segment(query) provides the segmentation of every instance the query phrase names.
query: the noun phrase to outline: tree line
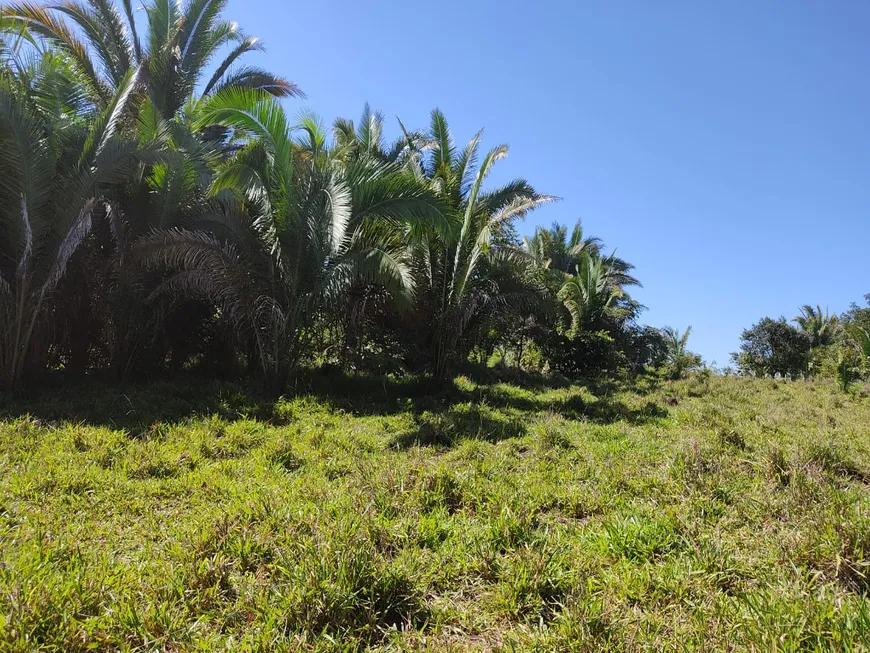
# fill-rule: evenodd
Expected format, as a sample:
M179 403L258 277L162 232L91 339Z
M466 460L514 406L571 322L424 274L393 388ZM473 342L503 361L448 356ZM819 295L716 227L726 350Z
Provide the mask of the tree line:
M849 310L838 316L819 306L804 305L791 321L783 317L776 319L766 317L742 332L740 350L731 355L738 373L755 376L777 376L793 378L816 376L836 378L844 391L855 381L870 378L870 294L864 296L866 307L852 302Z
M670 362L676 374L699 363L681 334L639 325L642 307L628 292L639 284L632 267L581 226L538 228L532 237L519 238L516 222L556 198L542 193L522 178L494 188L486 182L494 166L509 153L505 144L483 152L480 132L463 145L455 141L444 114L434 109L426 129L412 130L399 121L399 139L385 139L383 115L366 106L359 121L338 119L328 128L313 114L291 121L281 100L304 97L297 85L266 70L243 64L246 53L263 49L262 43L222 17L227 0L150 1L138 25L129 1L75 0L58 5L12 4L0 9L0 388L17 388L52 373L101 375L119 382L196 369L212 374L254 373L273 389L282 389L306 366L331 365L354 371L429 373L443 379L457 365L469 360L577 375L624 373Z

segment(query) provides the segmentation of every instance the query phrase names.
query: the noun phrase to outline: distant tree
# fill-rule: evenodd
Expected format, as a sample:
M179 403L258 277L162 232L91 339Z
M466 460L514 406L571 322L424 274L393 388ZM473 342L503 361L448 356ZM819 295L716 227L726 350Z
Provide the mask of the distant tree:
M585 236L582 223L579 219L575 225L569 237L567 226L555 222L550 229L538 227L532 237L524 237L523 242L526 250L540 266L565 273L570 275L580 263L583 253L599 257L603 248L603 241L599 238L591 236Z
M830 345L834 340L839 330L840 326L837 316L829 314L827 309L823 312L820 306L814 308L810 305L804 305L801 309L801 314L792 320L797 323L802 330L809 335L812 348Z
M849 310L839 318L843 328L842 348L843 352L838 361L837 375L844 389L848 384L848 380L862 377L867 378L870 373L870 294L866 294L865 299L868 307L859 307L855 302L851 305ZM852 365L847 380L843 378L844 366Z
M777 320L765 317L749 329L742 331L740 351L731 355L741 373L759 376L774 376L778 374L783 376L796 377L806 373L812 342L811 336L804 331L791 325L782 317Z
M864 332L870 332L870 293L864 296L867 305L863 308L856 303L852 303L848 311L844 313L840 316L839 321L848 337L860 342Z
M680 378L688 371L701 366L701 359L699 355L688 350L687 343L692 330L691 325L681 334L677 329L665 326L662 330L666 346L666 363L671 375L676 378Z
M544 341L544 352L552 370L570 378L592 378L604 376L614 376L627 367L625 356L611 334L605 330L593 331L578 331L571 338L562 333L552 333Z

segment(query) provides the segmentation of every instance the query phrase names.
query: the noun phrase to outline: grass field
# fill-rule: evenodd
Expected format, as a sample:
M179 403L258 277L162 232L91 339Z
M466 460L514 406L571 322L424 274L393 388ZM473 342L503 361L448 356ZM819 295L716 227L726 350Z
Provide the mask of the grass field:
M417 381L332 380L329 397L320 392L269 402L232 385L166 384L122 391L93 388L0 400L0 642L2 650L469 650L864 650L870 647L870 421L867 391L846 395L822 383L699 377L675 383L577 387L526 379L527 387L459 376L450 389L431 394Z

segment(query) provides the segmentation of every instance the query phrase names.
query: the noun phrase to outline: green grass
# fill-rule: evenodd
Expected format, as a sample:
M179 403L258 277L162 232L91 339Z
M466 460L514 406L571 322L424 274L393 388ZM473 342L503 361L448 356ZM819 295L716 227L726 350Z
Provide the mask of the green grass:
M533 381L527 389L494 380L459 377L452 388L432 393L419 381L324 379L296 398L266 401L236 385L182 383L119 391L92 387L0 400L0 648L4 650L463 650L865 650L870 647L870 608L870 399L860 393L841 395L832 384L699 377L676 383L575 387Z

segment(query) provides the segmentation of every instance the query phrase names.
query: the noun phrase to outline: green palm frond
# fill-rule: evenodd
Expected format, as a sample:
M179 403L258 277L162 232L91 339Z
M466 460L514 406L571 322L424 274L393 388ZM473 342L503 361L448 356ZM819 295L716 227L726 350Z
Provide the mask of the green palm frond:
M103 69L114 84L119 81L131 66L130 48L122 27L111 18L120 18L112 12L113 8L105 3L89 2L90 7L83 3L69 1L55 6L55 10L68 16L87 37L90 45L99 58ZM94 8L108 9L108 18L102 11L98 11ZM115 28L121 28L116 33Z
M444 116L440 110L436 109L432 112L431 119L430 133L433 144L432 168L430 174L433 178L439 171L452 168L455 155L455 146L452 134Z
M211 90L215 93L219 93L225 89L236 88L248 89L265 92L272 96L281 98L290 97L305 98L304 93L294 84L263 69L252 67L245 67L229 71Z
M229 87L203 100L201 112L196 128L200 128L213 124L221 124L240 131L249 138L258 139L269 157L280 173L289 179L293 146L285 113L279 104L261 92L253 89L234 87Z
M454 201L459 202L464 197L468 196L474 183L477 170L478 155L480 142L483 135L483 130L479 130L466 145L455 164L455 183L452 191L454 194Z
M236 34L239 28L235 25L228 25L216 39L214 34L217 21L228 0L189 0L183 10L183 15L179 22L180 27L177 42L180 49L179 64L183 70L198 70L208 59L213 52L215 44Z
M107 46L114 64L113 79L116 83L121 80L128 69L138 63L138 58L130 39L130 34L124 18L112 0L87 0L103 29ZM66 4L71 4L74 0L66 0Z
M612 271L609 260L594 257L587 252L584 252L573 276L564 282L557 295L558 299L567 309L571 317L571 325L568 337L573 337L583 329L601 319L610 308L616 299L622 295L621 289L614 285L611 279Z
M24 2L0 8L0 16L8 23L20 26L65 52L88 85L90 92L97 101L108 102L113 94L104 79L99 75L86 46L64 22L57 19L47 7L29 2Z
M826 310L822 310L820 306L803 305L800 314L792 320L797 323L803 331L809 335L813 347L829 345L834 340L841 328L836 315L832 315Z
M255 37L240 35L239 41L231 51L216 68L212 76L206 84L203 90L203 95L209 95L217 85L224 75L237 60L245 54L252 52L263 52L265 49L261 41Z
M377 111L373 111L368 103L366 103L357 129L356 136L357 141L361 150L368 153L373 154L381 153L383 149L382 135L383 129L384 117L382 113Z
M122 4L124 11L135 57L134 61L138 64L142 57L142 51L141 44L133 11L132 0L122 0Z
M148 20L149 40L148 38L149 57L156 60L164 60L178 44L179 25L182 17L179 4L173 0L152 0L145 8Z
M442 236L449 233L451 225L447 215L447 208L439 198L396 164L361 162L346 167L343 174L349 185L355 190L353 198L355 214L362 220L374 222L386 221L398 228L406 228L411 232L431 231Z

